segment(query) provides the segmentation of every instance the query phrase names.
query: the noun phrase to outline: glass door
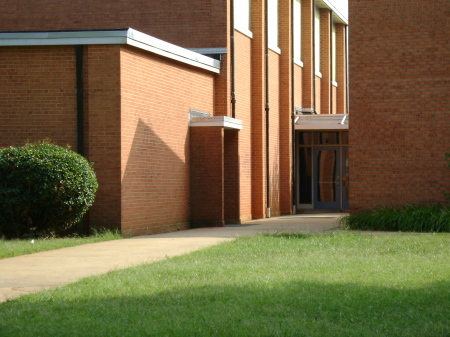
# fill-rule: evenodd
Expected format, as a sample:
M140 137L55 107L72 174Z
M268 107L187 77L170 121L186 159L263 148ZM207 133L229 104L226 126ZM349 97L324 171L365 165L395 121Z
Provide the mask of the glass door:
M314 164L313 163L314 171L313 183L314 197L314 208L319 209L341 209L341 168L340 147L315 147L313 156Z

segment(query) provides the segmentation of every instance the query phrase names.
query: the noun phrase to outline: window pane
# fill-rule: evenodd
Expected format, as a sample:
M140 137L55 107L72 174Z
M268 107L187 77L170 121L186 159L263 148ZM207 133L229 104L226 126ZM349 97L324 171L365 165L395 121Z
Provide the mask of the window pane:
M317 160L317 170L318 174L317 185L317 200L320 202L336 202L336 189L335 187L337 183L336 168L337 150L321 150L318 155Z
M268 0L268 25L269 29L268 38L269 47L278 47L278 0Z
M299 145L311 145L313 144L312 139L312 132L300 132L298 138L299 136Z
M300 184L299 193L299 204L312 204L312 150L311 146L306 148L299 148L299 186Z
M301 61L301 0L294 0L293 8L294 18L293 26L294 44L293 49L294 47L294 60L297 61Z
M238 29L246 30L250 30L250 0L234 0L234 27Z
M348 131L344 131L343 133L342 131L342 144L344 145L348 145L349 143L349 135Z
M315 72L320 72L320 11L316 6L315 11L315 22L314 26L315 34L314 39L315 37L315 52L314 50L315 56Z
M317 132L316 134L315 132L314 143L316 145L338 145L339 143L339 132Z

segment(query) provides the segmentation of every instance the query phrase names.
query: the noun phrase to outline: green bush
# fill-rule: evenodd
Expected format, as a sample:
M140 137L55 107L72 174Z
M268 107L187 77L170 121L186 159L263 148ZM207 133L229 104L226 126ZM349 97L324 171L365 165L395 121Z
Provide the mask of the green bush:
M28 143L22 147L12 147L0 149L0 236L11 237L18 237L45 231L59 232L69 228L74 224L78 222L93 203L98 186L95 174L90 163L80 155L67 148L60 147L47 141Z
M355 230L395 231L410 232L450 232L450 207L447 205L438 204L430 206L422 205L405 205L401 208L389 207L385 207L354 214L341 218L340 222L348 229Z

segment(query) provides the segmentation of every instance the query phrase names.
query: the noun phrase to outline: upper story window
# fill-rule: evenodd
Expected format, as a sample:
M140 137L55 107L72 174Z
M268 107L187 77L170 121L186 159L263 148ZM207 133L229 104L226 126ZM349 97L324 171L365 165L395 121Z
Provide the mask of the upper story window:
M301 63L302 56L301 53L302 53L301 46L302 39L301 28L301 0L294 0L293 3L293 41L294 57L294 61L298 63Z
M250 12L251 0L234 0L234 27L239 30L245 33L250 33L251 27Z
M337 58L336 56L337 52L336 43L336 25L333 21L332 26L332 81L336 82L336 62Z
M314 35L315 51L314 49L315 61L315 73L320 76L320 24L320 9L316 7L315 10Z
M270 48L279 51L278 44L279 43L278 38L278 20L279 22L278 13L278 0L268 0L268 43Z

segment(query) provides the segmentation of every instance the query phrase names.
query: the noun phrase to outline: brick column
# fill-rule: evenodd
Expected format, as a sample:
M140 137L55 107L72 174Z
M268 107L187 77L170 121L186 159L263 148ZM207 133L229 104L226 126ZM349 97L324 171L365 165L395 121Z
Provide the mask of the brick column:
M253 218L264 218L266 213L266 173L265 160L266 156L265 143L265 47L265 0L253 0L251 4L251 25L253 34L252 47L252 84L251 82L252 90L252 214Z
M346 60L346 28L344 24L336 24L336 81L338 85L337 87L336 100L336 114L343 114L347 112L347 82L346 73L347 69Z
M331 114L331 74L332 71L331 66L331 21L330 10L326 9L320 9L320 70L322 74L321 85L321 92L320 96L321 102L321 109L320 114Z
M194 127L190 129L190 193L191 215L191 227L221 226L224 225L224 130L220 127Z
M302 106L306 108L312 108L314 105L314 95L313 80L315 79L314 68L314 51L313 49L314 45L313 41L314 37L313 31L314 21L314 0L302 0L302 54L303 70L302 75L303 87L302 89L303 93L302 97L303 101Z
M279 31L279 45L282 52L280 58L280 111L279 115L280 135L280 152L279 156L280 170L279 180L280 188L280 214L291 214L292 196L292 128L292 83L293 79L292 66L292 1L280 1L279 6L279 20L280 24Z

